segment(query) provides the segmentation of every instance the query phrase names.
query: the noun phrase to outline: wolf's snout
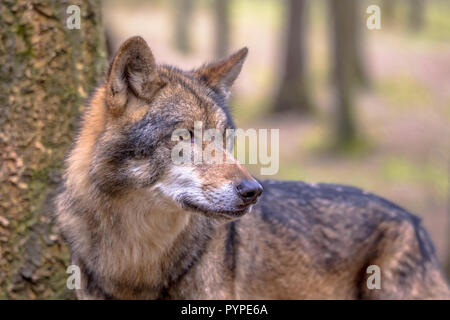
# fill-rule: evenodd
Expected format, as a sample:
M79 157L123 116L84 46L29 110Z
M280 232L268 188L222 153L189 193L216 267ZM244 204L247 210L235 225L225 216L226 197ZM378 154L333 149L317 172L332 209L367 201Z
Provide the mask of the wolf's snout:
M244 203L244 204L249 205L247 204L255 203L258 197L262 194L263 190L262 186L255 180L244 179L236 187L237 192Z

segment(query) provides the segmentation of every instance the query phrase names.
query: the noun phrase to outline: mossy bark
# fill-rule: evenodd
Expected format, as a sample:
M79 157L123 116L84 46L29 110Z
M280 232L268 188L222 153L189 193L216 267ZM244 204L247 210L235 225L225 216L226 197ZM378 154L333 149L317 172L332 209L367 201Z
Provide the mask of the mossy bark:
M60 180L63 158L73 138L75 119L89 92L100 78L104 70L105 56L104 31L101 21L100 2L92 0L30 0L2 0L0 12L1 37L0 46L0 258L0 299L65 298L74 296L66 287L66 270L69 260L69 253L51 220L52 206L52 197ZM81 8L81 28L71 30L66 27L67 7L74 4Z

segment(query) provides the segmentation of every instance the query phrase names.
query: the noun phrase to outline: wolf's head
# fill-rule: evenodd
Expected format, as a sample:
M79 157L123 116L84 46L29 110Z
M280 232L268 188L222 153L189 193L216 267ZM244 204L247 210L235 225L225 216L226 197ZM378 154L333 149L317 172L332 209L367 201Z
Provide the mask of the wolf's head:
M192 159L208 146L208 142L198 141L192 135L196 129L194 124L201 124L203 130L215 128L222 134L221 139L225 140L226 129L234 128L226 103L232 84L239 74L248 50L243 48L226 59L186 72L167 66L158 66L147 43L141 37L133 37L122 45L110 65L105 84L94 97L86 116L76 147L89 149L90 159L84 168L88 173L89 180L96 189L113 197L136 191L160 192L165 198L182 208L210 215L236 217L246 213L262 192L262 186L224 149L214 149L213 153L220 152L222 162L200 161L175 162L173 158L173 147L185 146L193 153L187 158ZM82 165L76 163L78 157L72 156L68 161L83 171ZM187 137L173 135L183 129Z

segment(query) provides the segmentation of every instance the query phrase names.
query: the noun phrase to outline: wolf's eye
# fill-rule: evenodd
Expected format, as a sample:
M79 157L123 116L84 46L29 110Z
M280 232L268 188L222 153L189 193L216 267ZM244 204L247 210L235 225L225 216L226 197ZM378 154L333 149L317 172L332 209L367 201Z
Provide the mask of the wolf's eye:
M193 130L188 130L188 135L179 135L178 139L181 143L183 141L187 141L190 140L192 142L194 142L194 134Z
M193 143L195 140L194 134L193 130L189 130L190 137L190 141Z

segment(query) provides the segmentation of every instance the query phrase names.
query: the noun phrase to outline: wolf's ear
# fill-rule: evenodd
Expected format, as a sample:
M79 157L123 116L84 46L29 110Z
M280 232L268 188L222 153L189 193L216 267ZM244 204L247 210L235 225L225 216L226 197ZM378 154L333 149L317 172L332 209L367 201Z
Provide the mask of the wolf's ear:
M122 44L110 65L107 77L106 88L106 102L111 111L116 114L120 114L124 109L127 102L128 95L130 92L142 99L150 100L161 87L163 84L159 78L157 73L155 61L152 52L143 38L137 36L129 39Z
M248 53L248 49L244 47L230 56L222 60L204 66L196 70L194 70L194 74L207 84L222 91L228 97L232 85L236 79L240 72L243 64Z

